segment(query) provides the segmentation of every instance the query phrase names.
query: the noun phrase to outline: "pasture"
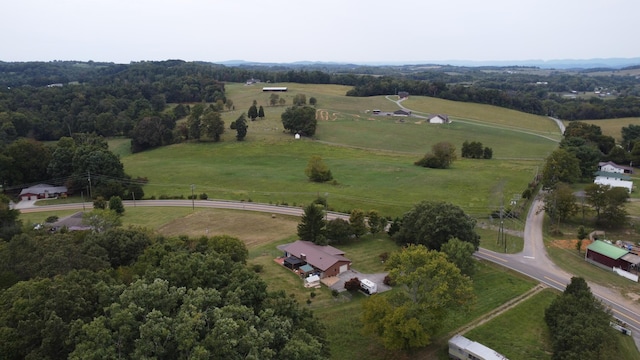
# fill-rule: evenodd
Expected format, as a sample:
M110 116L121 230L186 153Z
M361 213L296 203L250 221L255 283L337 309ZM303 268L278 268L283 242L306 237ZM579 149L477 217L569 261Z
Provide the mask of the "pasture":
M269 93L263 93L260 85L226 84L227 97L233 100L235 109L221 114L227 125L234 120L256 100L265 109L266 117L249 123L246 141L236 142L235 132L228 129L219 143L203 142L178 144L132 155L120 150L127 174L150 178L144 189L146 197L191 195L190 185L194 183L196 194L206 193L211 198L229 199L299 206L308 203L319 196L327 198L331 210L348 212L355 208L366 210L376 209L386 216L399 216L420 200L439 200L452 202L475 216L483 217L522 191L541 168L544 159L557 145L560 134L550 119L482 105L459 103L423 97L410 98L405 105L423 109L433 108L472 120L456 121L447 125L426 124L419 118L408 118L402 123L396 117L371 116L370 109L397 109L397 105L382 96L362 98L344 96L349 87L330 85L307 85L284 83L290 91L278 94L290 103L294 95L300 93L318 100L317 107L328 114L318 124L317 135L312 139L294 140L291 134L283 132L280 114L287 106L268 106ZM441 141L450 141L459 150L465 140L478 141L493 149L494 159L486 160L458 159L449 170L437 170L418 167L412 164L430 150L432 145ZM311 155L320 155L334 175L335 184L310 183L303 172ZM477 114L472 116L475 107Z

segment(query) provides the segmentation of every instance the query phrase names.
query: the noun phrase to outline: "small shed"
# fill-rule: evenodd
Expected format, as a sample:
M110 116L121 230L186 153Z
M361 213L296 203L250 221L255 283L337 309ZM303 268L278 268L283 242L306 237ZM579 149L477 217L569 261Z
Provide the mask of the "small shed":
M406 110L401 109L399 110L394 111L394 116L410 116L411 114L411 112Z
M312 275L308 277L306 277L304 282L304 286L308 288L311 287L320 287L320 277L317 275Z

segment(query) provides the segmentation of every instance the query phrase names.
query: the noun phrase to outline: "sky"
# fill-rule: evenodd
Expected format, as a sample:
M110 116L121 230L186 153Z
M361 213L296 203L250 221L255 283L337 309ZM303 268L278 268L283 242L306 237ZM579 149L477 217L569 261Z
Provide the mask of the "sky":
M58 60L99 61L120 63L174 59L215 62L234 60L281 63L303 61L366 63L442 63L448 60L469 61L512 61L640 57L638 17L640 6L639 0L439 0L321 0L317 1L291 0L5 0L1 8L0 35L0 61L49 61Z

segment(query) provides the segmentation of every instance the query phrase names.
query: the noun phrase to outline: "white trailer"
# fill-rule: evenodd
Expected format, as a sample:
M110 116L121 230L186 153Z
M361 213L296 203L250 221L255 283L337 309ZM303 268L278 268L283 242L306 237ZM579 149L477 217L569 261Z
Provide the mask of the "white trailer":
M363 291L368 294L373 294L377 293L377 284L370 280L366 279L362 279L360 282L360 286Z

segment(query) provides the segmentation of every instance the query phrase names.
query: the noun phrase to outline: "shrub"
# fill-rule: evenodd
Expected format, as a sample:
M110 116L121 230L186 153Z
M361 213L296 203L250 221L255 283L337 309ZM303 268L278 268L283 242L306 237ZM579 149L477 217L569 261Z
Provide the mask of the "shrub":
M256 273L261 273L263 271L264 267L262 264L253 264L251 267L252 270Z
M331 293L334 298L338 296L339 294L338 290L333 289L331 292Z
M59 217L54 215L52 216L50 216L46 218L45 222L48 223L53 223L58 221L59 219Z
M312 298L315 298L316 297L316 293L312 291L310 294L311 299Z
M208 199L208 195L205 193L203 193L199 195L199 199L202 200L206 200Z
M392 278L388 275L386 275L383 281L383 285L384 284L388 286L394 286L395 284L395 283Z
M345 282L344 287L347 290L351 292L354 292L359 290L360 288L360 280L356 277Z

